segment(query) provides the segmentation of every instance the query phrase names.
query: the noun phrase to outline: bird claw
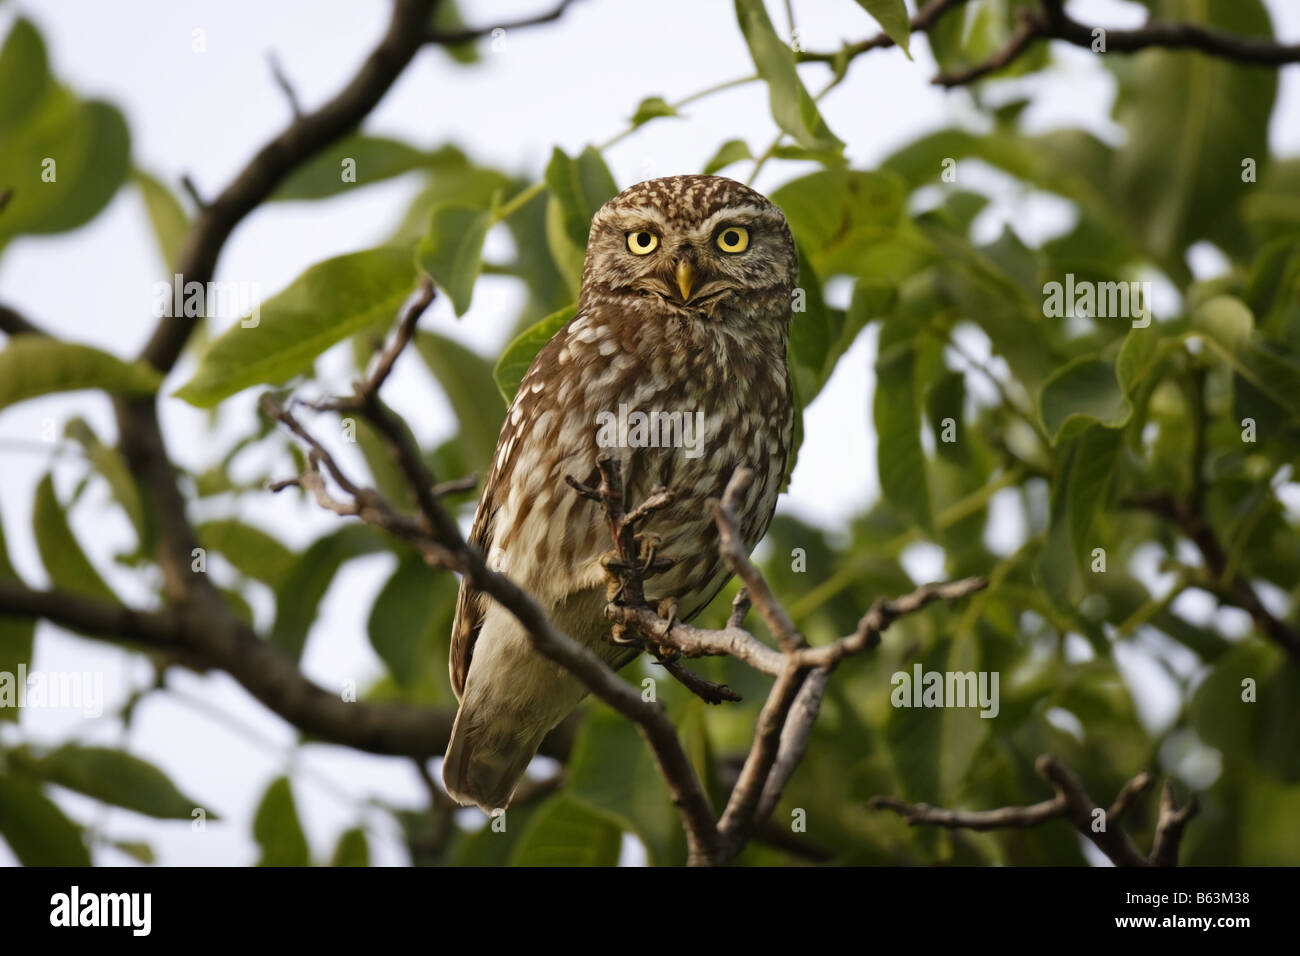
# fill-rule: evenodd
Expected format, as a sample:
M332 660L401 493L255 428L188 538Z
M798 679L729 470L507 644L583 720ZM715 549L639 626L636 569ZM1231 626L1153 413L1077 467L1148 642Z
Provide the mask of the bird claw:
M678 601L674 598L664 598L658 602L657 611L660 621L656 628L657 637L662 640L667 638L673 627L678 623L677 614ZM679 649L670 645L656 641L657 649L657 656L662 660L669 661L676 660L680 655Z

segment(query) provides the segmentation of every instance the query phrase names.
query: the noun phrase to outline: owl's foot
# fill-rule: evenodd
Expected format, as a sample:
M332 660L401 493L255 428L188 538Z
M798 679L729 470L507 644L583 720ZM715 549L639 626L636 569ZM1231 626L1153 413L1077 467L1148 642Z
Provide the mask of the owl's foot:
M658 602L657 611L660 621L656 628L658 637L665 640L672 629L678 622L677 615L678 601L674 598L664 598ZM664 643L656 642L658 659L667 661L676 660L680 655L680 651L676 648Z

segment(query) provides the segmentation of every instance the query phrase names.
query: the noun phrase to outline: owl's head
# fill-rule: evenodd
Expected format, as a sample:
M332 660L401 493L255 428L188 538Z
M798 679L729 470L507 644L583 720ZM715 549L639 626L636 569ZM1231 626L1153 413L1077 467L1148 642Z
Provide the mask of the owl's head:
M625 190L606 203L593 218L585 261L580 306L612 305L648 318L698 319L734 323L776 320L787 323L798 270L796 250L784 216L768 199L739 182L720 176L684 175L644 181Z

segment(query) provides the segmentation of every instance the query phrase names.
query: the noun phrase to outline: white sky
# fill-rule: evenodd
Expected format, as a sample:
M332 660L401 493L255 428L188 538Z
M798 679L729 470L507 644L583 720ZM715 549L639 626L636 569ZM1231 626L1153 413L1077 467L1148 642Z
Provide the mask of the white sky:
M0 34L20 12L35 20L49 47L54 74L83 94L107 98L126 112L136 163L173 185L187 171L207 196L216 193L289 116L265 59L274 50L307 109L320 104L344 83L383 31L389 4L318 0L131 0L12 0L0 7ZM619 132L642 96L659 94L670 101L753 70L727 0L583 0L556 25L509 33L505 48L466 70L432 49L422 52L365 125L368 132L395 135L427 147L455 141L481 161L537 177L555 144L571 152ZM226 678L176 674L171 683L181 693L150 695L126 738L118 722L55 711L27 711L22 737L51 744L71 737L129 748L164 768L183 791L207 802L228 821L194 834L186 822L161 823L62 793L64 807L119 839L150 839L164 864L246 864L256 859L249 823L267 781L289 769L315 857L327 860L338 831L366 819L375 862L403 863L405 852L383 816L362 806L373 795L395 804L422 805L424 793L409 763L319 745L295 752L292 730ZM127 356L138 352L152 327L150 289L162 270L137 192L128 188L92 223L71 234L13 242L0 260L0 298L52 331ZM216 278L258 284L269 296L317 260L377 243L398 220L417 183L409 176L322 203L265 206L241 225L225 248ZM859 340L806 416L806 439L784 510L831 529L875 498L878 490L869 412L875 337ZM928 84L935 67L918 35L911 63L896 49L863 56L822 110L856 166L868 166L918 135L975 117L968 91L944 92ZM620 187L656 175L699 170L723 140L741 136L758 153L775 134L763 86L755 84L695 104L684 119L658 120L607 152ZM30 583L46 582L28 527L33 489L48 465L48 449L37 446L44 421L83 415L111 439L112 417L105 398L74 393L0 411L0 508L14 563ZM391 559L374 557L349 566L326 602L305 653L305 671L328 686L353 678L363 686L383 669L364 638L370 602L391 568ZM1053 79L1011 85L1036 95L1026 120L1035 129L1079 124L1113 140L1120 135L1108 117L1114 86L1089 53L1061 48ZM148 677L148 668L108 645L77 639L42 623L34 665L45 670L103 670L109 711ZM500 348L521 296L508 279L481 280L470 312L457 322L441 298L424 322L490 355ZM1002 196L977 226L991 238L1009 221L1031 242L1068 222L1060 203L1008 189L998 176L971 172ZM852 0L794 0L801 39L807 48L827 48L874 33L875 25ZM391 399L425 441L451 432L450 414L414 362L406 359L391 382ZM336 518L268 496L239 514L300 545L337 526ZM200 413L177 400L162 402L164 425L174 459L195 469L211 462L214 448ZM100 566L131 538L123 520L97 501L74 514L75 527ZM1271 138L1275 153L1300 153L1300 117L1300 70L1284 70ZM1077 18L1118 27L1141 22L1141 8L1116 0L1089 0L1069 6ZM548 10L552 0L462 3L474 24ZM1161 673L1143 674L1145 718L1158 725L1174 701ZM1268 0L1279 37L1300 41L1300 3ZM756 183L767 192L804 170L796 164L773 162ZM252 415L252 391L231 402L229 437ZM145 599L140 583L110 567L110 576L127 599ZM56 485L65 497L79 469L56 466ZM938 571L922 551L908 570L928 577ZM819 88L826 68L804 66L807 85ZM165 392L189 378L188 362L170 376ZM206 30L206 53L191 51L194 29ZM493 234L488 253L509 251L508 238ZM98 862L127 863L124 855L105 850ZM774 24L785 29L781 5L769 4ZM270 621L266 595L256 606L260 621ZM13 742L16 728L0 724L2 739ZM747 177L743 164L726 172Z

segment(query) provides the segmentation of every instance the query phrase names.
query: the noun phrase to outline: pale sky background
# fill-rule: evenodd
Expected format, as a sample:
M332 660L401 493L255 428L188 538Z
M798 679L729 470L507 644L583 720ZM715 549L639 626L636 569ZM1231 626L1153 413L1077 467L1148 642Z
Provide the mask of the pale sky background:
M344 84L383 31L390 5L329 0L122 0L12 0L0 7L0 36L20 13L34 19L49 48L53 73L81 94L110 100L127 115L135 163L174 186L187 171L205 195L214 195L289 118L266 63L274 50L307 109L316 107ZM505 48L464 69L433 48L422 51L364 126L426 147L455 142L480 161L537 178L556 144L571 152L620 132L641 97L658 94L670 101L753 70L727 0L583 0L558 23L507 34ZM224 675L171 674L168 692L148 696L128 734L115 719L84 720L78 713L28 710L22 716L22 739L51 745L71 738L129 749L165 769L177 785L225 818L196 834L187 822L158 822L60 791L65 810L117 839L148 839L165 864L249 864L257 859L249 824L267 782L288 771L316 860L327 860L342 829L365 822L375 863L406 863L406 850L387 815L366 807L369 800L420 807L426 796L409 762L316 745L296 750L293 730ZM138 192L125 187L98 218L76 232L13 242L0 260L0 299L56 333L130 357L151 331L151 287L163 272ZM267 297L322 258L371 246L386 237L418 186L409 176L323 202L264 206L237 228L219 261L218 280L258 283ZM806 441L783 510L833 530L878 494L870 416L874 332L856 343L805 417ZM867 168L924 132L958 124L980 128L969 94L930 86L935 67L923 36L916 35L911 63L896 49L859 57L845 83L823 102L823 112L855 166ZM655 121L605 154L620 188L653 176L700 170L722 141L740 136L759 152L774 135L765 86L752 84L694 104L685 118ZM28 528L33 490L50 463L49 447L39 445L43 423L83 415L109 440L115 434L108 400L78 392L0 411L0 509L14 564L29 583L47 582ZM352 678L362 687L383 671L364 634L371 601L394 565L388 556L353 561L337 581L310 636L303 664L308 676L330 687ZM1034 94L1025 120L1032 131L1079 125L1117 143L1123 134L1108 118L1115 86L1090 53L1057 45L1058 72L1002 85L999 95ZM1031 244L1069 227L1068 204L1018 188L993 171L963 162L963 183L998 197L976 224L981 238L994 238L1007 222ZM112 647L40 624L34 667L105 673L106 715L149 678L148 665ZM509 279L481 279L470 312L458 321L440 298L423 323L488 355L499 351L522 296ZM144 603L148 592L106 559L132 539L124 519L95 495L72 516L83 544L127 600ZM793 0L801 39L807 48L829 49L877 32L874 23L852 0ZM424 441L448 435L453 427L448 409L415 361L406 359L389 382L389 397ZM299 546L337 527L336 517L268 495L236 512ZM1148 727L1166 727L1175 706L1173 685L1159 664L1128 647L1119 659ZM177 400L164 400L161 414L174 459L195 470L210 464L221 446L204 433L204 415ZM1270 138L1275 154L1300 154L1300 70L1283 69ZM1140 24L1142 8L1119 0L1075 0L1069 10L1081 20L1117 27ZM552 0L461 2L476 26L550 9ZM1300 2L1267 0L1280 40L1300 42ZM999 552L1023 534L1017 514L1001 499L992 510ZM228 402L226 439L252 416L256 389ZM800 164L772 162L755 184L766 193L806 169ZM934 549L920 548L907 556L908 569L918 580L940 574ZM65 499L80 469L70 461L55 467L56 487ZM489 259L509 253L509 238L501 230L489 237ZM337 352L326 364L335 391L347 386ZM823 83L827 68L811 64L800 69L811 89ZM163 392L172 391L193 372L187 360L171 374ZM259 625L272 620L269 593L254 600ZM198 518L237 514L227 504L194 510ZM124 853L100 849L97 863L130 863ZM206 53L192 52L193 30L206 30ZM773 22L785 32L784 8L769 2ZM625 862L642 859L635 841L626 841ZM1194 256L1195 269L1213 269L1214 255ZM17 728L2 723L0 738L13 743ZM1224 629L1241 629L1228 611L1219 620ZM725 172L747 178L748 163ZM843 305L849 286L833 290ZM14 860L0 844L0 864Z

